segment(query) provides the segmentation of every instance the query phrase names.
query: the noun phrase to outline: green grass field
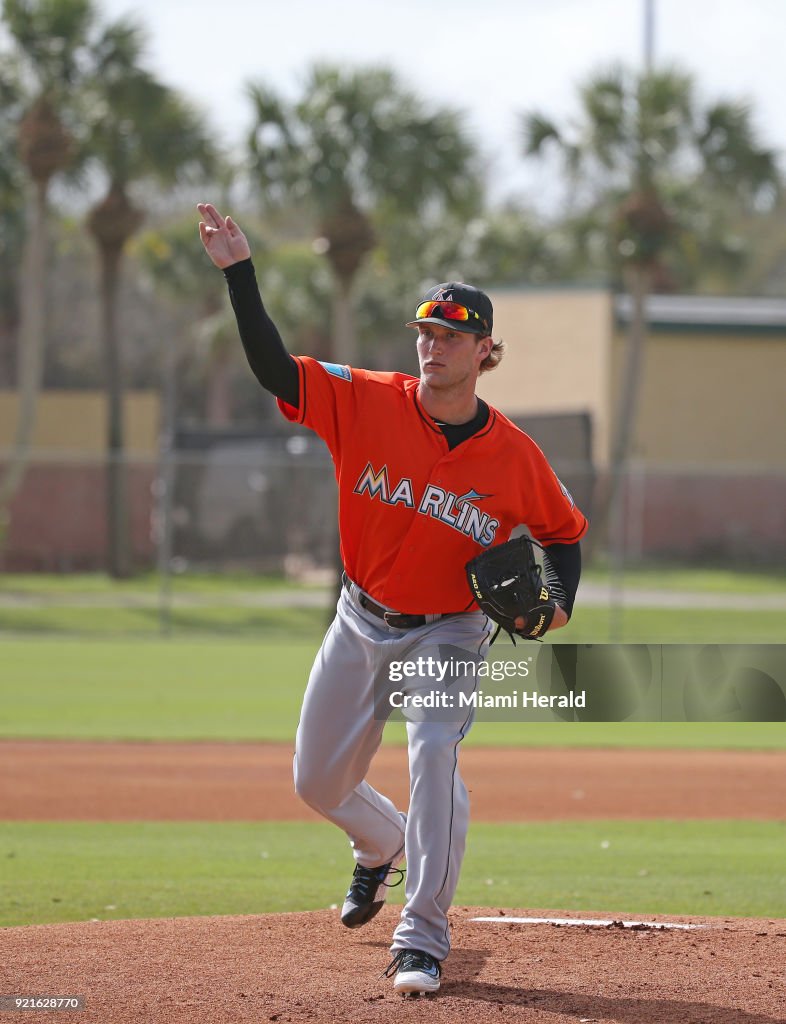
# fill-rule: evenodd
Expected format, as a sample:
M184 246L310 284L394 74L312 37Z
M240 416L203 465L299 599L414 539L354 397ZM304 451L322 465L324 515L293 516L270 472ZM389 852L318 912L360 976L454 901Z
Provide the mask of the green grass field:
M316 646L301 644L231 642L211 640L58 640L49 638L35 643L19 640L0 642L0 737L78 739L270 741L291 742L295 732L302 695ZM563 723L477 722L466 741L476 745L611 746L781 748L786 745L786 726L782 723ZM405 743L404 726L393 722L386 731L386 742Z
M351 875L352 859L346 842L333 826L307 823L147 823L99 824L79 823L0 823L0 926L82 920L277 912L327 908L340 902ZM467 905L700 915L786 917L786 878L782 870L786 824L749 822L600 822L472 826L456 903ZM402 889L391 890L391 903L402 902Z
M761 594L786 593L786 572L771 568L744 571L726 568L697 568L675 563L625 567L624 582L627 587L676 591L737 594ZM7 592L54 597L60 595L91 593L97 595L156 594L160 587L160 576L154 572L145 572L126 580L115 580L101 573L36 574L6 573L3 577L3 590ZM173 593L225 593L290 589L315 589L314 585L295 583L280 576L224 571L214 573L188 571L173 575L170 580ZM595 583L604 583L610 579L610 569L598 564L583 567L582 580Z
M11 599L0 606L0 738L268 741L292 743L305 681L326 624L324 607L249 606L248 592L274 593L291 585L239 575L230 578L178 576L173 590L199 601L173 610L170 635L161 637L154 576L117 584L100 577L4 577L3 593ZM339 902L348 882L352 864L344 837L332 825L308 823L180 823L0 822L0 925L74 920L317 909ZM612 822L472 825L457 904L648 913L786 916L786 877L782 871L785 822ZM785 749L786 727L783 723L563 723L477 722L466 742L473 745L582 746ZM579 608L570 626L556 635L560 642L600 643L611 639L646 643L785 642L784 612L746 610L743 596L739 608L713 611L679 607L626 609L622 615L601 607ZM626 586L731 594L778 594L786 589L783 576L645 569L626 575ZM385 742L404 743L404 726L391 723ZM513 657L513 649L495 646L495 657ZM393 890L392 902L401 902L401 890Z
M170 585L174 603L166 617L161 613L158 576L150 573L120 583L101 575L4 575L0 605L0 636L153 637L167 631L171 636L245 638L258 640L295 641L317 647L329 619L330 588L315 588L277 578L241 574L213 575L187 573L173 578ZM748 607L753 597L786 599L786 575L776 572L762 573L676 567L643 567L625 573L625 588L669 594L672 602L668 607L632 607L621 609L579 603L571 624L555 636L559 642L600 643L608 641L654 643L786 642L785 608L759 609ZM692 607L693 593L729 599L733 606L715 609ZM583 580L591 585L609 583L608 572L597 567L584 571Z
M653 608L629 608L621 615L603 607L587 607L576 613L570 623L555 636L559 642L591 643L618 642L653 643L722 643L726 642L779 643L786 641L786 611L776 610ZM307 607L254 608L218 604L189 608L175 608L171 614L168 627L173 637L245 639L264 641L298 641L318 648L328 623L327 611L323 608ZM163 633L156 607L78 607L58 605L51 607L0 607L0 638L62 636L119 639L126 637L152 638Z

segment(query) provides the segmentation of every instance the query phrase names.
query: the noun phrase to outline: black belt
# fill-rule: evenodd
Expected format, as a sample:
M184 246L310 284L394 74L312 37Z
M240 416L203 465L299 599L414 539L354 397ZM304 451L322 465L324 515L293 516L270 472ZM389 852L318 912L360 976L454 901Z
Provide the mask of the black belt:
M416 628L426 624L428 618L424 615L406 614L389 610L380 605L356 588L356 599L363 608L382 620L388 625L395 628L406 629ZM346 573L342 573L342 585L351 593L352 583Z

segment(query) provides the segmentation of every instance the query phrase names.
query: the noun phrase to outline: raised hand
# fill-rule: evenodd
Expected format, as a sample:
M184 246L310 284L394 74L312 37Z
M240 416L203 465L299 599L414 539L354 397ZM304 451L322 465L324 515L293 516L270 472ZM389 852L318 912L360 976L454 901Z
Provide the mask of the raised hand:
M199 224L200 237L207 254L215 265L222 269L250 257L251 253L246 237L230 216L223 218L211 203L198 203L197 208L203 220Z

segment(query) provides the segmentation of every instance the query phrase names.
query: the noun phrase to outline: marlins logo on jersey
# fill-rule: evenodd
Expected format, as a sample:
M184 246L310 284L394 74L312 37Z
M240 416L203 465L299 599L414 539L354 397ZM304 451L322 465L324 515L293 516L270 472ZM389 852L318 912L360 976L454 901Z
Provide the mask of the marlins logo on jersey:
M411 375L320 363L310 357L294 357L299 377L299 404L296 409L278 399L285 418L312 428L325 441L334 463L339 490L339 523L345 571L377 601L391 608L427 614L466 609L469 599L464 564L474 555L506 539L517 524L525 522L538 540L547 543L574 543L588 528L585 519L560 487L553 471L535 442L493 408L486 426L457 450L451 450L442 431L421 408L418 396L419 380ZM442 286L444 301L459 294L455 287Z
M386 464L377 472L369 461L354 487L354 493L359 494L367 493L371 499L377 498L385 504L392 505L402 504L457 530L484 546L492 545L500 522L473 503L493 496L481 493L472 488L459 495L434 484L428 484L416 504L412 480L404 477L391 488Z

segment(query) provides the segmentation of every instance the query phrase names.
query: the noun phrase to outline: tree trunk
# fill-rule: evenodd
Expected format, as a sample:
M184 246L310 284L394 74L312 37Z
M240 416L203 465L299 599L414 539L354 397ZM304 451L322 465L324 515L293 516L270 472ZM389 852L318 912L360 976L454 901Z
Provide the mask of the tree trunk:
M335 284L333 304L332 359L341 364L355 365L358 356L353 301L353 285L359 270L368 254L373 250L376 243L375 233L368 217L355 203L350 195L345 192L325 215L321 224L322 236L329 242L325 255L331 267Z
M120 338L117 327L117 307L122 249L116 246L101 246L101 275L100 288L101 310L101 333L105 362L107 409L107 488L106 492L107 534L107 571L113 578L127 578L131 575L127 475L124 436L122 360Z
M124 181L113 180L105 197L88 215L87 226L97 245L100 261L101 337L105 360L107 411L107 506L107 572L115 578L127 578L131 573L128 500L123 417L123 374L120 333L118 327L117 309L121 262L125 246L143 219L141 211L135 208L126 194Z
M605 540L607 552L619 555L624 539L619 533L625 529L620 502L623 497L625 478L638 418L638 406L645 364L646 334L646 301L650 291L651 269L640 266L631 266L625 274L632 301L632 310L625 349L624 364L620 375L615 407L609 476L595 505L593 517L593 543L590 549L591 554L597 544Z
M628 338L626 363L621 379L614 442L612 452L613 465L627 466L636 425L640 392L644 369L646 332L646 303L650 288L651 271L642 267L632 267L628 272L628 285L632 300L632 311Z
M209 426L221 428L231 426L232 418L232 401L231 378L232 365L230 353L222 350L218 353L211 353L207 369L206 396L206 421Z
M0 390L10 390L15 388L17 355L15 351L19 328L18 317L10 314L5 318L0 319Z
M26 470L35 423L37 401L42 381L46 328L47 266L48 244L47 201L48 183L40 182L29 186L27 201L27 231L22 260L22 268L17 370L17 390L19 398L16 431L7 467L0 482L0 551L4 548L10 521L9 507L21 484Z
M356 366L358 357L356 331L352 291L353 282L351 278L340 278L334 275L335 287L333 301L333 313L332 346L331 357L336 363Z

